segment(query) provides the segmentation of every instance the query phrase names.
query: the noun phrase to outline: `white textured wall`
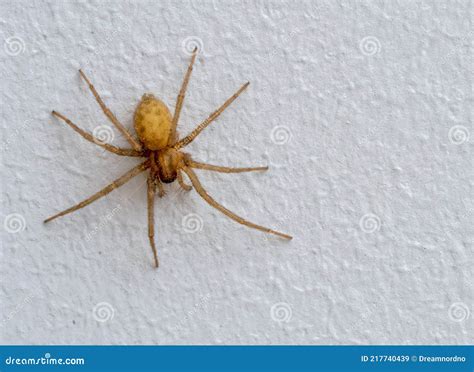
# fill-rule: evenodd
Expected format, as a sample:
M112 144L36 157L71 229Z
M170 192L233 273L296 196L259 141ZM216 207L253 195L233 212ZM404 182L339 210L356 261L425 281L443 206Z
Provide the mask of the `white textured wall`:
M93 343L320 344L377 343L460 344L473 343L472 115L472 1L385 1L179 2L166 1L112 2L0 1L0 43L2 154L1 343ZM87 72L112 110L130 128L134 108L144 91L160 96L172 109L194 43L201 47L185 103L180 128L186 134L248 79L252 86L188 149L198 159L228 165L270 164L267 174L224 175L199 172L202 181L215 198L249 219L295 235L291 243L242 227L206 205L196 193L181 194L174 184L156 206L156 229L161 268L155 271L147 238L144 175L87 208L45 226L42 219L83 199L138 163L107 153L87 142L49 114L52 108L64 113L88 131L109 124L76 71L80 66ZM126 145L115 130L111 143Z

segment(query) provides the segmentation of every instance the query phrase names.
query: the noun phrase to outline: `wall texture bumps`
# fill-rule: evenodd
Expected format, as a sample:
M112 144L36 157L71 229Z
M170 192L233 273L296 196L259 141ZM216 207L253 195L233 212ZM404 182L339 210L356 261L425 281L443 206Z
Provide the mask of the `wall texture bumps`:
M223 2L219 1L159 2L145 0L136 2L0 2L0 96L2 216L0 342L5 343L93 343L320 344L377 343L459 344L473 342L472 231L472 2L268 1ZM226 165L270 165L267 174L220 175L200 172L203 183L217 200L254 221L289 232L296 238L290 243L239 226L208 207L195 193L183 194L173 185L156 207L157 242L161 261L160 270L154 270L146 230L145 177L140 177L87 208L44 227L42 219L90 195L137 163L108 153L87 142L49 114L55 108L104 141L123 146L126 142L111 128L76 70L83 68L118 118L131 128L134 109L142 94L149 91L172 107L194 45L200 49L181 119L180 134L186 134L247 80L252 85L189 149L197 160Z

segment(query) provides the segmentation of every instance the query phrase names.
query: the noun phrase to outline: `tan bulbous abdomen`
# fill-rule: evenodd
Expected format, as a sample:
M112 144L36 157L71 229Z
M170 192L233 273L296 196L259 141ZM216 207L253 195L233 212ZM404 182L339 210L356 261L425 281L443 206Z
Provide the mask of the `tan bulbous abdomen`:
M172 125L172 118L168 109L164 103L150 94L144 94L135 111L134 118L134 127L141 141L148 150L159 150L165 148L168 144L171 135Z

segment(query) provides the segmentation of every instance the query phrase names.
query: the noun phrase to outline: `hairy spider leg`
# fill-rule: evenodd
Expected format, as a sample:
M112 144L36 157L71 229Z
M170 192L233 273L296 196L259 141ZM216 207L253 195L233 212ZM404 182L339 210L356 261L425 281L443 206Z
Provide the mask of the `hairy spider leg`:
M212 171L224 173L239 173L257 171L264 171L268 170L268 166L262 167L227 167L208 164L194 161L195 160L187 160L186 163L191 168L207 170Z
M181 188L185 190L186 191L191 191L193 187L185 183L181 172L178 171L177 176L178 182Z
M53 110L52 114L62 120L68 125L76 132L80 134L85 139L99 146L112 153L123 156L138 157L143 157L143 152L132 149L125 149L121 148L105 143L96 140L94 136L88 132L80 128L69 119L63 115Z
M69 208L50 217L43 221L45 223L49 222L57 218L73 212L82 208L90 204L100 198L108 194L115 189L118 188L145 170L149 167L149 162L148 160L133 168L117 179L98 192L74 206Z
M266 227L255 224L237 215L218 203L209 195L201 184L198 178L192 169L184 165L181 169L185 172L191 181L192 184L198 193L208 204L221 212L225 215L237 222L248 227L256 229L261 231L279 236L286 239L292 239L292 236L288 235Z
M176 149L179 149L186 146L190 143L210 124L219 117L219 115L237 98L247 87L251 83L247 82L240 88L229 98L215 111L205 120L200 124L187 136L180 140L172 146Z
M148 235L151 247L154 255L155 267L158 268L159 266L159 262L156 248L154 238L154 205L156 186L155 182L150 171L147 181L147 197L148 219Z
M115 116L108 108L103 101L93 85L81 69L80 68L79 72L82 77L86 82L94 97L104 113L115 126L124 136L133 148L138 151L142 151L143 150L142 146L123 125L119 121Z
M179 118L181 111L187 88L193 68L197 53L197 47L195 47L193 51L191 59L180 89L176 102L174 115L172 120L171 137L170 135L169 145L173 144L177 139L177 127L179 120Z

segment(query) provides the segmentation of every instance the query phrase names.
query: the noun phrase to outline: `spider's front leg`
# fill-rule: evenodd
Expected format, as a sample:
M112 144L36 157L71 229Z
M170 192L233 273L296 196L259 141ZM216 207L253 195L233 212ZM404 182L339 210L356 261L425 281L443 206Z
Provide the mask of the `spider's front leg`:
M161 198L166 195L163 184L160 179L159 172L159 166L156 154L153 153L150 157L150 171L149 178L148 182L152 184L154 189L158 188L158 196Z
M108 194L114 190L118 188L142 172L150 167L149 161L145 161L145 162L133 168L129 171L114 181L98 192L86 199L75 205L44 220L44 223L47 223L57 218L73 212L86 206L92 203L98 199Z
M156 187L156 183L154 181L151 171L147 180L147 198L148 220L148 234L150 245L152 249L155 263L155 267L158 268L159 266L159 262L156 248L154 238L155 233L154 230L154 199Z
M239 223L248 227L279 236L286 239L291 240L292 236L251 222L237 215L226 208L214 200L207 192L201 184L199 180L194 172L191 167L186 166L182 166L180 169L188 176L198 194L211 206L230 218Z
M177 176L178 182L181 188L188 192L192 190L192 186L185 183L181 172L178 171Z
M158 189L158 196L161 198L165 196L166 194L163 184L159 179L155 179L155 184Z

